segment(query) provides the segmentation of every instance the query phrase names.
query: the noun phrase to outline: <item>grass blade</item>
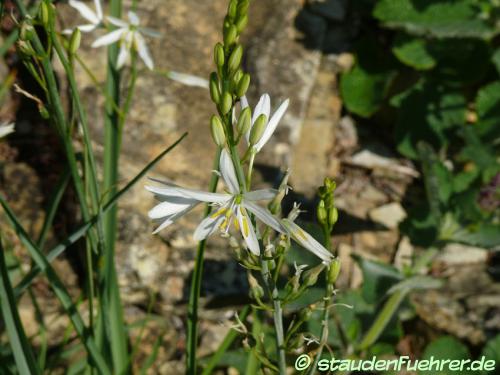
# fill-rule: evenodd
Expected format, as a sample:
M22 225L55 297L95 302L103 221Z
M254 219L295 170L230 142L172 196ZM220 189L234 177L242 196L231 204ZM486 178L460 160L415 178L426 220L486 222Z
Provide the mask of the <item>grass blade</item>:
M28 341L17 310L16 301L10 281L4 255L4 250L0 239L0 306L6 330L12 349L13 354L19 373L24 374L39 374L41 373L37 366L37 363Z
M51 287L65 310L82 342L87 350L90 358L101 374L111 374L107 365L97 347L93 339L87 333L87 329L78 311L73 303L69 294L63 284L46 258L40 250L29 238L29 236L21 225L8 205L2 197L0 197L0 202L5 212L9 222L27 249L30 255L39 268L44 270Z
M165 156L181 142L187 135L185 132L178 140L162 152L145 167L123 188L111 198L103 208L102 212L106 212L111 207L129 190ZM83 237L96 221L97 221L97 215L72 233L63 241L48 252L46 258L49 263L51 262L61 254L71 245ZM42 269L37 265L21 280L15 288L15 294L17 298L30 286L32 282L44 269Z

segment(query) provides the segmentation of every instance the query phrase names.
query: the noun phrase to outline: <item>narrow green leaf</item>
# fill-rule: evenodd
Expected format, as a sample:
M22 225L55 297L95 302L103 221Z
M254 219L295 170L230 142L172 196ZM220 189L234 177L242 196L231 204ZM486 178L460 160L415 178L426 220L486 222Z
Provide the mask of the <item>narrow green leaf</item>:
M4 250L0 238L0 306L5 326L18 370L20 374L41 374L27 338L17 309L16 301L10 281L4 255Z

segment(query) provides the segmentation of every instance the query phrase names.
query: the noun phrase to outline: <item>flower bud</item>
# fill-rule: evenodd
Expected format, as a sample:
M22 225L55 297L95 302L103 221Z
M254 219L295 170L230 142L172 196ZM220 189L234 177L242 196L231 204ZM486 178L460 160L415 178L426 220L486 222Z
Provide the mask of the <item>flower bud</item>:
M231 0L228 7L227 15L232 19L233 19L236 17L237 13L238 1L236 0Z
M237 11L237 16L239 20L242 17L247 15L249 6L249 0L243 0L238 4Z
M217 146L221 147L225 146L226 138L223 125L221 120L218 116L214 115L211 118L211 134L214 141Z
M236 71L239 67L241 63L243 52L243 47L239 43L234 49L231 54L228 63L228 67L230 72Z
M238 84L243 75L243 72L241 68L238 68L232 75L231 80L231 84L234 89L235 91L236 89Z
M239 135L242 135L247 133L250 128L251 124L251 111L250 107L246 107L246 108L242 110L239 116L237 123L237 130Z
M238 33L237 29L235 25L231 25L228 29L224 31L224 44L226 47L232 45L236 40Z
M339 275L341 267L340 261L338 259L334 259L330 264L329 266L328 275L328 283L333 285L336 281Z
M224 92L222 96L221 100L219 104L220 106L220 110L223 115L227 114L231 109L232 107L232 97L230 93L228 92Z
M246 73L245 73L240 79L236 88L236 95L239 97L241 97L245 95L249 87L250 81L250 75Z
M259 284L256 278L249 272L248 275L248 280L250 288L250 292L251 296L255 299L259 299L263 297L264 295L264 291L262 287Z
M218 78L217 73L213 72L210 74L209 85L210 95L213 102L217 104L219 104L220 100L220 94Z
M317 218L319 223L323 225L327 224L327 211L325 207L325 204L324 200L321 200L318 205L317 208Z
M49 6L45 1L41 1L43 2L40 4L39 12L39 16L43 25L46 27L50 26L49 25L50 19L50 11Z
M311 307L307 307L301 310L300 309L298 320L300 322L308 322L310 319L313 313L313 308Z
M338 211L336 207L332 207L329 211L328 224L332 227L334 226L338 219Z
M77 51L80 45L81 39L81 33L80 29L77 28L76 27L71 36L69 46L69 50L70 54L74 55Z
M221 43L217 43L214 48L214 61L217 67L219 67L219 68L223 66L225 61L224 49Z
M267 124L267 117L265 114L261 114L256 120L251 129L250 133L249 142L252 146L259 142L266 128Z
M248 17L246 14L244 15L238 19L235 25L238 32L241 33L245 28L248 23Z
M303 286L308 287L315 285L318 279L319 274L322 272L325 267L324 263L319 264L319 265L304 272L303 277Z
M20 32L19 37L20 35L20 40L25 41L31 41L34 35L35 31L32 25L29 23L25 21L23 21L23 23L21 25Z

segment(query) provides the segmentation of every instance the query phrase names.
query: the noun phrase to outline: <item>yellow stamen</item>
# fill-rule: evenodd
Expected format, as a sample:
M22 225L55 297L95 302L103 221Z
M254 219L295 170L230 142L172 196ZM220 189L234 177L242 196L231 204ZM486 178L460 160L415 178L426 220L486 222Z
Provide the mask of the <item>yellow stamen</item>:
M247 219L244 215L242 218L242 223L243 227L244 237L248 237L249 233L249 228L248 224Z
M304 231L299 228L295 230L294 233L295 234L302 238L303 240L307 241L307 238L304 232Z
M212 217L210 218L216 218L222 215L223 214L227 211L227 208L226 207L222 207L210 216Z

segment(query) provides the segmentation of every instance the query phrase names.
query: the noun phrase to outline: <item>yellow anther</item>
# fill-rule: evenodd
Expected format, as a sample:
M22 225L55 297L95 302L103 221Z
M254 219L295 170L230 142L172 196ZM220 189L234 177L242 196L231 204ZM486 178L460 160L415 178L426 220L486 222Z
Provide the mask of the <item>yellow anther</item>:
M225 207L223 207L221 208L211 215L211 218L216 218L223 214L227 211L227 208Z

